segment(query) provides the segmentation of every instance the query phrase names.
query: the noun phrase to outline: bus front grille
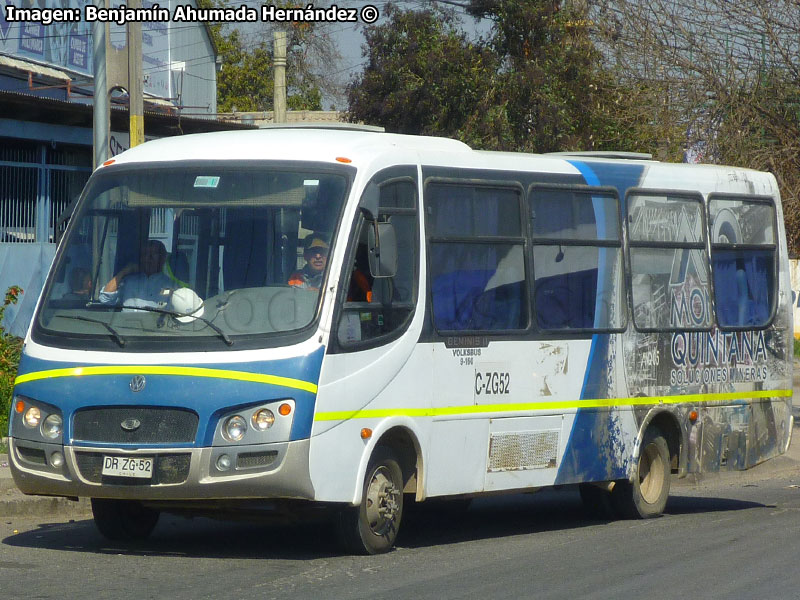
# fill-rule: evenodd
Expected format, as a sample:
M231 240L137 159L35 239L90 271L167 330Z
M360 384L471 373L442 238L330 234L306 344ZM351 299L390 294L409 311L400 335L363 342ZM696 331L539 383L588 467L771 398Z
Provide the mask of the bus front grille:
M189 410L157 407L97 407L76 412L73 421L73 434L76 441L116 444L122 443L134 444L194 443L199 419L197 414Z
M186 481L189 474L191 458L190 453L156 454L154 459L153 477L148 479L102 476L102 470L104 454L96 452L88 452L76 451L75 456L78 469L82 477L92 483L100 484L127 485L139 486L143 485L178 484Z

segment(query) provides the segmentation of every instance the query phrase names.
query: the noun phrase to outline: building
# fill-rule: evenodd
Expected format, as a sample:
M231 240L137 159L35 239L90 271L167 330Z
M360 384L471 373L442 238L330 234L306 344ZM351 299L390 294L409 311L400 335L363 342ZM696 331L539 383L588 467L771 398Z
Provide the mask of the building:
M92 71L92 24L84 20L46 25L37 22L7 20L5 11L0 11L0 295L12 284L25 289L19 304L7 309L3 326L14 335L24 335L55 250L57 223L71 202L79 195L92 170L92 104L94 95ZM223 123L215 119L217 58L212 39L205 23L172 22L143 22L142 35L146 139L243 126L236 123ZM129 146L127 96L122 91L112 94L110 155L117 154ZM67 8L83 15L87 0L10 0L16 8ZM107 35L110 48L118 51L126 46L125 28L110 23ZM172 11L178 0L168 0L157 4ZM119 7L123 2L112 0L110 7Z

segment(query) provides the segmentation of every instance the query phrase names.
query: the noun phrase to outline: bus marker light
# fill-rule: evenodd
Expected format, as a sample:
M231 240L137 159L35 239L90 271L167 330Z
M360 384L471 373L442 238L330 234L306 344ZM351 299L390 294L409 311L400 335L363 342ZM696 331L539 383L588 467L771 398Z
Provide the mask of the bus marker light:
M15 405L15 410L18 414L22 414L24 412L25 408L25 404L23 400L18 400Z
M104 162L103 161L103 166L108 166L114 163L115 161L115 159L111 159Z
M367 428L362 428L360 434L361 438L365 440L370 439L372 436L373 432L371 429Z
M695 422L697 420L698 416L698 415L697 411L693 410L689 412L689 419L691 422Z
M341 163L343 163L347 164L352 163L352 160L348 158L344 157L336 157L335 160Z
M279 406L278 410L279 414L283 416L287 416L291 413L292 409L291 405L287 403L284 403Z

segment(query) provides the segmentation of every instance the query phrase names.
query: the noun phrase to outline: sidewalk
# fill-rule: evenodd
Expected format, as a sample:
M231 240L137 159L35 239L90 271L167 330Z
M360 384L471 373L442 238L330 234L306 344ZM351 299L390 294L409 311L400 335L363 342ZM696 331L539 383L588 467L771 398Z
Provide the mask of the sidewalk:
M0 453L0 518L13 517L36 517L57 515L75 518L85 518L91 515L91 510L88 500L82 499L77 502L66 499L24 495L16 487L13 481L9 466L8 456Z

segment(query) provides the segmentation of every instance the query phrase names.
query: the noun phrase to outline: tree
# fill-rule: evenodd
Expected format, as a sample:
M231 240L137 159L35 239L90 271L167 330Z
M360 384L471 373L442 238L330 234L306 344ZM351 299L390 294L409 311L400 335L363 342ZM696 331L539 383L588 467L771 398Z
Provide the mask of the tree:
M602 0L593 2L592 18L595 36L608 64L613 65L629 82L646 86L655 92L649 105L654 127L676 126L682 133L682 143L690 153L702 152L702 160L772 171L777 178L783 199L790 253L800 252L800 44L800 14L795 0L752 0L748 2L730 2L726 0L652 0L646 3L635 0Z
M263 27L245 34L239 28L218 23L208 26L222 62L222 68L217 78L217 97L218 111L231 112L234 108L240 112L273 110L273 27ZM324 24L301 22L285 23L287 33L287 105L290 110L321 110L323 93L334 96L337 91L333 82L320 73L336 64L340 57ZM201 7L223 7L234 4L227 0L197 0ZM278 2L279 7L293 6L292 2Z
M494 22L488 40L470 40L459 26L453 11L435 7L420 11L403 10L387 5L387 23L366 28L366 68L348 87L350 119L382 125L391 131L454 136L478 148L538 152L560 150L608 149L641 150L641 139L630 134L641 122L626 112L626 120L619 120L620 106L628 104L635 95L621 86L612 72L601 69L601 54L593 47L584 9L564 8L559 0L466 0L462 6L474 16ZM656 133L643 127L645 134L656 138Z
M453 11L435 7L420 11L402 10L389 3L384 10L388 20L385 24L366 27L364 54L368 61L363 71L347 88L350 120L382 125L389 131L415 134L452 135L463 129L481 101L491 91L491 76L496 67L494 54L469 41L465 33L456 26Z

